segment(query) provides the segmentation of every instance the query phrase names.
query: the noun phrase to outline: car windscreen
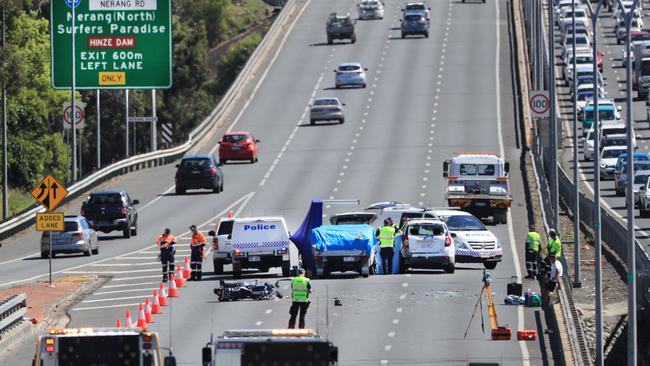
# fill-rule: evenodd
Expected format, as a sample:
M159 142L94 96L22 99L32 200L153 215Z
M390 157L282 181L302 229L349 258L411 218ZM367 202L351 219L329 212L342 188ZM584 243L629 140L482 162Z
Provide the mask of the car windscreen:
M622 138L618 138L614 139L606 139L604 142L604 146L627 146L627 142L626 139Z
M489 176L493 176L495 172L495 164L460 164L460 174L464 176L470 175Z
M405 21L409 22L424 21L424 19L422 16L413 14L415 15L408 15L404 17Z
M405 10L426 10L424 4L408 4L410 5L406 5Z
M193 158L191 159L183 159L180 165L181 168L185 168L189 169L194 168L208 168L212 166L210 159L204 158Z
M576 58L576 63L579 64L584 64L589 63L590 65L593 61L591 60L593 60L591 56L582 55L578 55ZM573 62L571 59L571 63Z
M338 67L339 71L355 71L360 70L360 67L357 65L342 65Z
M601 134L604 136L619 134L624 134L628 131L627 130L625 127L621 127L619 128L603 128Z
M644 174L642 175L636 175L634 179L634 184L644 184L647 182L649 175Z
M635 162L634 165L634 171L646 170L650 170L650 161L644 161L642 162ZM623 164L621 169L623 174L627 174L627 165Z
M79 224L75 221L65 221L64 224L64 232L75 232L79 230L78 225Z
M326 105L338 105L338 103L336 99L318 99L314 101L313 105L317 106Z
M98 194L94 195L91 195L91 196L88 201L89 204L118 204L122 203L122 199L121 195L117 194Z
M618 149L604 149L602 153L602 158L618 158L620 154L624 153L625 151L626 150Z
M428 223L424 224L413 224L408 227L408 235L431 236L440 236L446 234L443 226L439 224Z
M232 143L237 143L244 142L247 140L248 136L243 134L238 134L240 135L226 135L223 137L223 141L225 142Z
M599 118L601 121L604 120L613 120L617 118L613 109L609 109L603 110L599 108ZM592 120L594 116L593 109L594 108L590 109L585 110L585 119L590 120Z
M483 224L477 219L473 216L467 215L457 215L453 216L445 216L441 217L445 222L450 230L467 231L483 231L487 230Z
M433 218L435 217L431 214L427 213L415 212L403 212L401 218L399 228L403 227L407 221L407 220L417 218Z
M582 101L584 101L593 97L593 91L592 91L584 90L586 91L582 91L578 92L578 95L577 100Z

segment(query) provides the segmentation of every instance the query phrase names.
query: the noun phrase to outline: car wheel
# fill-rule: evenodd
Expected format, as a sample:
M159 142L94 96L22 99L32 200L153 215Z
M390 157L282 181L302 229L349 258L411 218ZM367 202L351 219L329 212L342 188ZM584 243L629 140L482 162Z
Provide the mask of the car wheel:
M333 42L333 40L329 37L328 36L327 43L329 45L331 45Z
M127 228L123 230L123 237L127 239L131 237L131 232L130 228L127 227Z
M214 193L218 193L220 192L219 187L220 186L216 185L212 188L212 192Z
M339 123L342 124L344 123L344 118L340 118L342 119L339 119Z
M254 162L258 162L258 157L256 154L254 161Z
M180 187L177 186L175 189L175 194L177 195L181 195L185 194L186 190L184 189L186 188Z
M360 86L362 86L362 88L366 88L367 84L366 86L366 83L364 83Z
M224 270L224 262L220 260L216 259L214 260L213 261L214 273L218 275L223 274Z
M49 257L48 252L41 252L41 258L43 259L47 259Z
M131 235L133 236L137 236L138 231L138 227L137 220L134 225L131 229Z
M425 38L428 38L429 37L429 33L428 32L424 34Z
M445 268L445 272L451 274L453 274L455 271L455 264L451 264L449 265Z
M617 39L617 44L621 45L619 44L621 44L621 40L619 39Z
M314 119L310 119L310 125L314 125L315 124L315 120Z
M84 256L91 256L92 254L91 250L89 249L83 252Z
M401 35L402 40L403 39L407 36L403 33Z
M282 276L285 277L290 277L291 273L290 262L286 261L282 263Z
M99 253L99 246L96 247L96 248L91 251L93 255L98 255Z
M356 36L353 36L351 39L351 43L353 44L356 43Z
M407 271L407 267L403 256L400 255L399 262L399 273L401 274L405 274ZM383 270L386 271L385 267Z
M223 192L223 188L224 190L223 186L224 186L223 180L220 185L220 192Z
M256 158L251 158L250 161L251 164L254 164L256 160Z
M484 267L489 270L492 270L496 268L498 262L494 261L490 261L488 262L484 262Z
M225 159L220 159L219 162L220 164L225 165L227 160Z

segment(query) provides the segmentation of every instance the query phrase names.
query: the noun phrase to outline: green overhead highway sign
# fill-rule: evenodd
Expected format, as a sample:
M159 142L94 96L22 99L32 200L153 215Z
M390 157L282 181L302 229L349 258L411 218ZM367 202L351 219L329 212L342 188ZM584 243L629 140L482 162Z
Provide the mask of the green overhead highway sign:
M162 89L171 87L172 51L171 0L75 0L75 86L80 89ZM71 0L51 0L51 32L52 84L55 89L70 89L72 82L72 15Z

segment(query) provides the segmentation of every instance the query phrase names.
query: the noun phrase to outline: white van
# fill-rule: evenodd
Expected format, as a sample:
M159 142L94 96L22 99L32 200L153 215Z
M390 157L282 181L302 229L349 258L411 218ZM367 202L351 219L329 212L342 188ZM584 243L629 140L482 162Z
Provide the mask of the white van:
M238 218L222 220L219 225L218 232L210 231L209 235L215 237L213 241L214 249L213 259L216 274L223 273L223 265L228 262L232 262L233 270L233 277L237 278L241 277L242 269L254 268L267 273L271 267L282 267L282 276L290 276L290 241L286 223L283 217L257 217L255 218Z

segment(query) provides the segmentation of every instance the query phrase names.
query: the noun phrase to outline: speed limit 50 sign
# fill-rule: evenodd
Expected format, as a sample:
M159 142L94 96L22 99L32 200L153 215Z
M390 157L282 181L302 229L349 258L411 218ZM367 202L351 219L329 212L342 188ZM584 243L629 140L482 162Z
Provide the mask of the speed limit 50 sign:
M545 118L549 117L550 113L551 102L547 91L543 90L539 90L530 92L529 104L531 111L532 117L541 118Z

